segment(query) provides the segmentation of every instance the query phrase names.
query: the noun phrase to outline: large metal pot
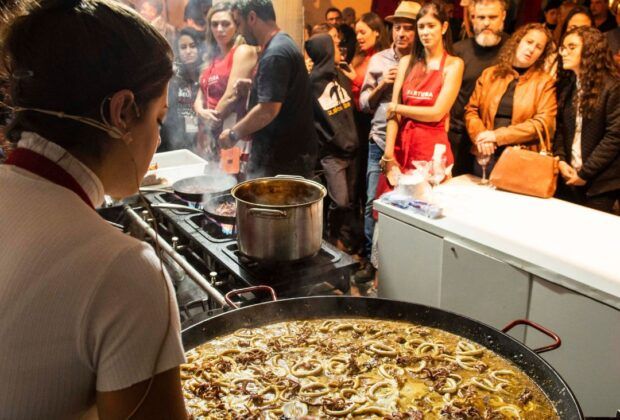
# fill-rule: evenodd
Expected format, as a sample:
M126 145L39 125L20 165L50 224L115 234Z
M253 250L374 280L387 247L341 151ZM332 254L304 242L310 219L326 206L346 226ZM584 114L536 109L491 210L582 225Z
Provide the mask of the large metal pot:
M440 309L418 304L374 298L342 297L317 297L289 299L249 306L222 314L206 320L181 332L185 350L189 350L214 338L231 333L241 328L253 328L278 322L318 318L366 318L412 322L421 325L440 329L458 335L482 345L515 364L537 384L553 403L561 419L566 420L580 420L584 418L577 400L567 384L555 370L535 352L545 351L560 344L536 350L532 350L512 337L496 329L473 319Z
M321 248L323 224L323 200L327 191L321 184L300 177L284 176L260 178L240 183L233 188L231 193L236 200L237 208L236 216L238 233L238 243L240 252L247 257L266 263L285 262L298 260L316 255Z

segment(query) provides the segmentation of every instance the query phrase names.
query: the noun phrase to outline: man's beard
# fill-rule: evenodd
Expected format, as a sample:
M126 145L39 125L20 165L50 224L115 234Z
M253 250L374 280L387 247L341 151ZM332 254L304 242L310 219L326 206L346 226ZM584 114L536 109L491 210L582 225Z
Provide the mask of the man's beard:
M253 46L259 46L258 39L257 41L256 37L248 31L248 33L243 34L243 36L245 40L246 43Z
M488 33L482 32L475 36L476 43L483 47L492 47L498 45L501 41L502 37L501 36L501 32Z

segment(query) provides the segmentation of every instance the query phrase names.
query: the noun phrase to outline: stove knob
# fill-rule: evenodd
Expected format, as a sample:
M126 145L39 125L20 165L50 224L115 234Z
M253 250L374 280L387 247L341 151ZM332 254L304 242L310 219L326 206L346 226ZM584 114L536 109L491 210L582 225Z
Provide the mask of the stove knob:
M153 220L154 219L150 218L150 214L148 210L142 210L141 215L142 219L146 222L149 223L153 221Z
M178 244L179 240L180 239L176 236L171 237L172 247L175 251L179 251L185 248L187 246L185 245L180 245Z

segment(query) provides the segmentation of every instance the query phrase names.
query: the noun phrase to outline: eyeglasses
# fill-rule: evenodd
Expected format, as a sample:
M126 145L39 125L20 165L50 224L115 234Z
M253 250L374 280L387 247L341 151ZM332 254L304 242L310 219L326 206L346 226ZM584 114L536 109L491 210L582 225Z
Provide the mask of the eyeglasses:
M560 55L568 54L572 54L580 45L574 44L568 44L567 46L563 46L565 45L559 47L558 51Z

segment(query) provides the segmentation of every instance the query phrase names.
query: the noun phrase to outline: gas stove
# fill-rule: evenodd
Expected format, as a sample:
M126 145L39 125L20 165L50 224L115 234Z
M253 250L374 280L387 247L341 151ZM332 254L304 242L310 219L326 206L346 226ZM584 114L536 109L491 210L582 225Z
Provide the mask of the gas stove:
M158 241L163 252L162 258L174 283L183 328L231 308L225 301L226 294L255 286L270 286L279 298L285 298L332 294L345 294L349 292L350 277L357 264L351 257L324 241L318 254L310 258L294 262L265 265L247 258L240 253L236 239L236 226L216 222L206 214L176 209L152 208L150 214L138 198L133 198L124 206L99 210L100 214L106 219L133 236L153 242ZM182 204L197 207L196 203L188 203L169 192L147 192L142 195L149 204L160 203ZM237 305L243 306L270 300L268 293L244 292L233 299Z

